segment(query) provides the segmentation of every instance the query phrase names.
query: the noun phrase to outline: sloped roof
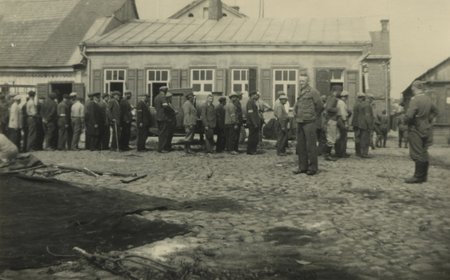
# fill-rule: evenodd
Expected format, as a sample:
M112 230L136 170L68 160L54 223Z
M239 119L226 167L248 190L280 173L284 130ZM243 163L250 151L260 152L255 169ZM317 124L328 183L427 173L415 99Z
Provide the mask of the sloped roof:
M141 21L137 20L131 21L101 36L92 37L85 42L87 46L131 46L190 45L194 46L211 45L285 45L368 45L371 40L363 18L315 19L271 19L267 18L249 19L224 18L218 21L193 19L170 19Z
M185 14L189 12L190 10L203 3L208 0L195 0L184 7L168 18L172 19L176 19ZM226 11L235 15L238 17L243 18L247 18L247 15L246 15L242 13L230 6L222 2L222 7L223 11Z
M415 78L402 92L403 96L406 92L407 94L411 88L412 83L417 80L422 80L429 74L434 71L441 66L450 61L450 57L449 57L445 59L444 60L433 67L429 69L422 74Z
M60 67L69 66L80 63L82 57L76 54L80 42L95 20L99 17L110 16L129 0L0 0L0 67Z

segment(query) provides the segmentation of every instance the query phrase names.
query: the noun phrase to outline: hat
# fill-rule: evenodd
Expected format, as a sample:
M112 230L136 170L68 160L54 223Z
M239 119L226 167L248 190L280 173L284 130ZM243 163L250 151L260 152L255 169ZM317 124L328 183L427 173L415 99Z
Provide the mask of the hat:
M168 89L168 87L166 86L161 86L159 89L159 91L167 91Z
M30 96L35 96L36 93L33 91L29 91L28 94Z
M279 95L283 95L286 93L283 91L278 91L277 94Z
M121 93L118 91L113 91L112 90L111 95L115 96L113 95L121 96Z
M426 82L424 81L419 80L415 80L411 85L411 87L414 87L418 89L424 89L425 87Z
M286 95L285 94L281 94L279 97L279 99L283 99L287 100L288 99Z
M71 92L69 96L72 97L77 97L77 93L76 92L72 92L72 94Z
M229 94L229 98L230 98L234 96L238 97L239 96L238 93L234 92L233 92Z
M15 95L13 98L13 100L21 100L21 96L19 95Z
M253 91L249 93L249 96L252 96L257 94L257 91Z
M109 94L107 93L103 93L102 97L104 98L109 97Z
M374 95L370 93L369 92L366 96L369 98L370 98L374 99Z
M194 95L195 94L191 91L189 91L184 94L184 95L186 98L192 95L193 97Z
M364 97L367 95L363 94L365 93L359 92L357 93L357 97Z
M94 97L99 96L102 94L99 92L92 92L94 93L89 93L88 96L90 97Z
M130 90L126 90L125 89L124 94L132 94L132 91Z
M222 96L221 95L218 99L219 102L226 101L226 97Z
M341 93L340 91L340 97L346 97L350 94L345 90L344 89Z
M61 96L65 99L68 99L69 98L69 94L65 93Z
M165 94L165 97L172 97L172 93L168 92Z

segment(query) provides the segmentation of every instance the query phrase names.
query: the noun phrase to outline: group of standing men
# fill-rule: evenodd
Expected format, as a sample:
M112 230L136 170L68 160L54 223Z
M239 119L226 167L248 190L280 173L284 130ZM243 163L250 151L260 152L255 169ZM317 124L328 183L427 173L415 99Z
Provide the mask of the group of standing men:
M62 95L62 100L58 103L57 94L52 92L45 99L40 97L36 103L35 91L29 91L27 97L26 103L22 105L22 99L20 95L13 96L13 101L9 107L8 124L6 135L20 150L27 152L44 149L49 150L79 150L81 132L85 131L85 148L91 150L105 150L110 148L114 150L129 150L130 133L132 117L132 107L129 102L132 92L126 91L123 98L121 93L115 92L102 95L98 92L88 94L88 100L83 104L83 98L74 92ZM113 132L111 141L110 130Z

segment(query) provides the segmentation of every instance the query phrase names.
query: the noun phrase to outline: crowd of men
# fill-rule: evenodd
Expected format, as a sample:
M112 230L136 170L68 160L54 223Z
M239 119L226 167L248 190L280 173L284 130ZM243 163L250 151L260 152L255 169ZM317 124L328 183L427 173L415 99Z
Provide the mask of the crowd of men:
M369 148L386 147L386 143L390 120L385 110L379 115L375 115L373 107L374 97L360 92L352 111L347 106L348 92L335 87L329 96L320 96L319 92L310 86L308 76L303 74L299 76L300 92L289 116L290 106L287 102L288 98L284 92L277 92L278 97L273 108L277 138L277 156L286 156L290 131L296 131L298 167L293 174L315 175L318 171L318 156L323 155L325 160L332 161L351 156L347 151L347 139L348 129L353 126L356 156L370 159ZM9 110L7 129L2 121L2 131L21 151L48 150L79 150L80 134L85 130L85 148L91 150L129 150L133 107L130 103L131 91L125 91L123 95L115 90L111 94L91 93L84 105L82 98L75 93L65 94L59 104L53 92L35 104L35 92L29 91L26 103L21 105L21 96L15 96ZM249 99L243 107L241 103L242 94L233 92L226 97L220 96L217 105L213 104L214 98L210 93L203 104L196 104L194 94L191 90L185 94L185 102L178 112L172 104L172 95L164 85L154 99L158 132L158 152L165 153L172 151L172 141L179 117L181 117L185 133L184 142L184 151L188 154L194 153L191 148L196 131L204 136L204 152L211 153L227 152L232 155L240 154L239 145L244 126L248 129L248 136L246 154L251 155L257 154L262 132L264 107L258 91L249 92ZM413 90L417 92L417 97L411 101L415 112L410 109L399 117L399 148L406 133L409 133L411 157L416 161L416 172L414 177L408 181L413 183L426 181L428 166L428 156L426 150L429 144L431 123L437 112L428 97L423 94L423 84L418 82L413 84ZM146 143L152 121L150 110L150 95L146 94L136 107L137 151L146 151ZM423 122L416 124L418 118Z

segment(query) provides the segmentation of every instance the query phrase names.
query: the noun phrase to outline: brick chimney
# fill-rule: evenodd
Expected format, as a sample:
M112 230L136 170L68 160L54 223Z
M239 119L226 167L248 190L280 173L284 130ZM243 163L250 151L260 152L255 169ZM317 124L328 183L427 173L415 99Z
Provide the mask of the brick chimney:
M222 4L221 0L209 0L209 9L208 11L210 20L217 20L217 21L221 19L223 15L222 8Z
M381 23L382 30L380 31L385 32L389 32L389 21L388 19L384 19L380 21Z

